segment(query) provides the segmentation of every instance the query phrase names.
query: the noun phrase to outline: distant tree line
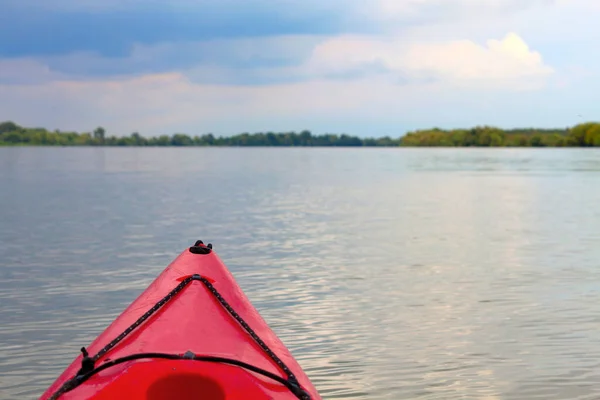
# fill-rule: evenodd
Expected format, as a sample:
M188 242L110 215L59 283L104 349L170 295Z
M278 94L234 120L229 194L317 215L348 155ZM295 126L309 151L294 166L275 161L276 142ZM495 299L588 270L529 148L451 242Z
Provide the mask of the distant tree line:
M0 144L7 145L39 145L80 146L399 146L401 140L388 137L378 138L361 138L344 134L339 135L335 134L314 135L309 131L277 133L272 132L262 133L244 133L228 137L221 136L217 137L212 134L205 134L201 136L191 136L181 133L170 135L162 135L155 137L145 137L136 132L128 136L107 136L104 128L99 127L90 133L62 132L57 130L49 131L43 128L24 128L12 122L2 122L0 126Z
M395 147L399 146L464 147L581 147L600 146L600 123L589 122L563 129L537 129L533 128L504 130L488 126L480 126L469 129L442 130L438 128L408 132L406 135L396 138L387 136L379 138L362 138L345 134L332 134L314 135L309 131L276 133L272 132L260 133L244 133L227 137L205 134L201 136L191 136L181 133L151 137L145 137L136 132L128 136L107 136L105 129L100 126L91 132L78 133L74 132L49 131L43 128L26 128L9 121L0 123L0 145L71 146L355 146L372 147L376 146Z
M576 125L570 128L562 129L537 129L533 128L504 130L488 126L482 126L469 129L462 129L446 130L436 129L408 132L401 140L401 146L485 147L585 147L600 146L600 123L589 122Z

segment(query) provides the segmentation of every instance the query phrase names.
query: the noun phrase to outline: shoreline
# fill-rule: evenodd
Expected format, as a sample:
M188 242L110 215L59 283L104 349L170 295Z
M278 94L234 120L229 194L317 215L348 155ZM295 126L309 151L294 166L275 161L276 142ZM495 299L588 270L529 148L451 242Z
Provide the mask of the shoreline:
M490 126L477 126L472 128L445 130L438 128L411 131L401 136L393 138L389 136L377 137L362 137L330 133L315 135L307 129L299 132L267 132L243 133L231 136L215 136L211 133L192 136L183 133L146 137L135 132L128 136L108 136L104 128L98 127L92 132L63 132L59 130L49 131L44 128L29 128L20 126L13 122L0 122L0 147L27 146L50 147L313 147L317 148L328 147L361 148L368 147L396 147L415 148L419 147L442 148L519 148L600 147L600 123L589 122L562 129L517 128L505 130Z

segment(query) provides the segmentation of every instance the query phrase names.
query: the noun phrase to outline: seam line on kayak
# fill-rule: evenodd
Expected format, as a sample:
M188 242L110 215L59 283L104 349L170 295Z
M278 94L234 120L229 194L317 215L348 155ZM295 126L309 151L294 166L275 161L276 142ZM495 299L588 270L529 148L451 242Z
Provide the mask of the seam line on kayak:
M219 363L228 364L240 367L262 375L284 385L288 389L301 400L310 400L310 395L301 388L288 380L271 372L247 363L237 360L228 358L211 356L196 355L188 351L184 355L163 353L140 353L122 357L117 359L108 361L96 368L82 375L78 375L66 383L69 387L62 388L50 398L55 400L59 396L74 389L85 382L94 375L110 367L130 361L141 359L187 360Z

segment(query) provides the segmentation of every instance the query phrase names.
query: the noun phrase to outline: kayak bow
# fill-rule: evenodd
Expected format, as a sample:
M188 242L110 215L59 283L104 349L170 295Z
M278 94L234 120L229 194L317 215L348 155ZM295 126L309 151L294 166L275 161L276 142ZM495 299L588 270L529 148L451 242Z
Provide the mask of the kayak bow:
M320 400L320 396L293 356L252 305L226 267L209 245L197 241L194 245L179 255L123 313L118 317L77 357L42 395L40 400L92 399L97 400L113 399L152 400L175 399L185 400L201 398L207 400L242 399L287 399Z

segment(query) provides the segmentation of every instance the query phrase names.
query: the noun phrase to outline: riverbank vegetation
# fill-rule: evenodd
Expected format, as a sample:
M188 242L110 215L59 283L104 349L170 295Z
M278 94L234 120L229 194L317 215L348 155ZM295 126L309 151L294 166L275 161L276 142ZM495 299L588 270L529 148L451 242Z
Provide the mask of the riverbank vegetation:
M469 129L442 130L437 128L426 130L411 131L400 137L363 138L344 134L332 134L314 135L309 131L276 133L272 132L258 133L244 133L227 137L217 137L210 133L199 136L191 136L181 133L151 137L145 137L136 132L128 136L107 135L105 128L99 127L91 132L62 132L58 130L52 131L42 128L25 128L13 122L2 122L0 126L0 145L69 146L355 146L372 147L376 146L389 147L401 146L412 147L583 147L600 146L600 123L589 122L563 129L517 129L505 130L488 126L480 126Z
M583 147L600 146L600 123L583 123L570 128L562 129L518 129L504 130L492 127L477 127L469 129L442 130L438 129L424 130L407 133L401 140L401 146L433 146L456 147Z

